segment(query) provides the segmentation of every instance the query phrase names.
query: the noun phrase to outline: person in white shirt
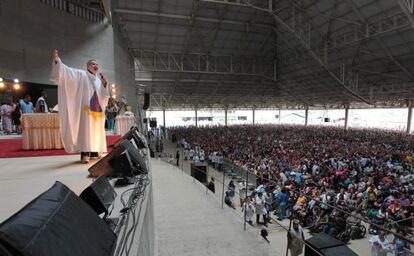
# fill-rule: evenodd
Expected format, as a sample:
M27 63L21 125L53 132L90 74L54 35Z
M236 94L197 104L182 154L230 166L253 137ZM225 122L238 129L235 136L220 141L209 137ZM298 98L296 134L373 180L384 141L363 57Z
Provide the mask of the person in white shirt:
M379 231L378 235L372 236L369 240L369 242L371 246L371 256L386 256L387 254L388 253L392 251L389 242L385 237L385 232L381 230L382 231Z
M265 206L266 204L266 199L262 192L258 192L258 193L254 200L256 212L256 223L259 224L260 215L264 216L263 217L264 222L263 225L266 226L267 226L267 210Z
M245 217L246 222L247 222L251 225L253 225L253 217L255 212L255 208L253 203L250 197L247 197L247 200L243 203L242 212Z

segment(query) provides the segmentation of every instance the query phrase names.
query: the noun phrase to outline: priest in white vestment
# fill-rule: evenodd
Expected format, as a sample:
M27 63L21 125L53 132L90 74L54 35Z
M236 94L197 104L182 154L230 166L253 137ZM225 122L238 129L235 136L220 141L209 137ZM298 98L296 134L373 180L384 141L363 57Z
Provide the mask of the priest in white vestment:
M66 151L71 153L76 152L81 152L81 161L85 163L89 162L89 157L97 157L103 152L107 151L105 131L105 110L109 97L109 93L107 87L107 82L101 73L98 73L98 65L95 59L87 61L87 70L74 69L66 66L59 58L57 50L54 50L53 57L51 80L55 82L58 86L58 99L60 120L61 134L63 144Z

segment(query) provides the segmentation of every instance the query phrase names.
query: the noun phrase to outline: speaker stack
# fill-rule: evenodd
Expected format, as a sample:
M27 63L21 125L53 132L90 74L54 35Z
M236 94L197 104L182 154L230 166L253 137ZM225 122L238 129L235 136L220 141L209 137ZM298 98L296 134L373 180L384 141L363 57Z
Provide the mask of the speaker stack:
M157 126L157 122L156 118L154 118L150 120L150 127L152 128L156 128Z
M117 245L117 237L113 231L112 222L106 217L110 214L109 210L117 195L106 177L119 177L123 178L148 173L146 154L147 142L135 127L116 142L112 151L89 169L90 176L98 178L78 196L63 184L57 181L52 187L37 197L8 219L0 224L0 255L35 256L108 256L113 254Z
M56 182L53 186L32 201L19 211L4 222L0 224L0 255L41 256L57 256L55 255L68 256L78 255L100 256L111 255L116 245L116 236L105 222L80 198L73 193L70 189L60 182Z
M150 107L150 95L149 93L145 93L144 96L144 100L143 109L146 110Z
M145 139L138 131L136 127L134 127L119 140L115 145L112 151L95 164L88 169L91 177L107 176L114 177L131 177L140 174L144 174L148 173L147 163L145 159L146 153L147 143Z

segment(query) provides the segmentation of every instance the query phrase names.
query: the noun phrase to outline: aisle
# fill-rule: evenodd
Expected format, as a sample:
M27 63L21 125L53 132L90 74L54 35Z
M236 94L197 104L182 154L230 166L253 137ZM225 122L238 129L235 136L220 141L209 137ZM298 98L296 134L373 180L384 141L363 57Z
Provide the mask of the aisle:
M221 209L221 204L211 192L206 195L206 189L200 184L174 167L158 159L151 160L152 170L154 206L154 215L156 235L155 240L156 250L160 256L169 255L283 255L276 252L259 236L257 231L248 227L247 232L243 231L243 222L228 208Z

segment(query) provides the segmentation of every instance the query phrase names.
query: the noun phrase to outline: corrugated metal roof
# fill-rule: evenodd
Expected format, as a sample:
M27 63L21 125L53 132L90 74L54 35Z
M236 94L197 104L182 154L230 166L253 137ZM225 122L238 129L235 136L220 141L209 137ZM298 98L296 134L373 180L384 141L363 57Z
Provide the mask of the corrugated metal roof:
M145 90L158 99L153 108L176 108L190 106L206 107L227 105L236 107L255 106L307 106L381 104L404 102L414 96L414 40L412 0L305 0L301 1L281 0L249 0L174 0L117 0L114 11L116 17L113 21L122 24L130 42L131 52L135 55L137 84L146 84Z

